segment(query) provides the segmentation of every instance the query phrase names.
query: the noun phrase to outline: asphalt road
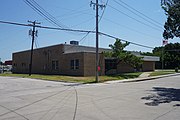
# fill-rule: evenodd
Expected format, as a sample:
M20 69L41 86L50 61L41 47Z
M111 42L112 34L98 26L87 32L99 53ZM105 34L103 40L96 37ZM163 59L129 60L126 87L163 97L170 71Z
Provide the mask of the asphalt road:
M173 76L175 77L170 77L147 81L127 83L101 84L80 85L67 83L55 82L22 78L0 77L0 120L180 120L180 76Z

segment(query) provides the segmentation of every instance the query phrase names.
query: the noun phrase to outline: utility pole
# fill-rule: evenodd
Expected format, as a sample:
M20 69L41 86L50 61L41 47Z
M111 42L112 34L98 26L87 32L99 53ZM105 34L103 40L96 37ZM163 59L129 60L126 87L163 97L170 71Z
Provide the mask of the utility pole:
M161 56L162 62L162 71L164 68L164 58L165 46L166 45L168 44L168 40L163 40L162 43L162 58Z
M37 30L35 30L36 24L41 24L35 21L33 23L32 21L28 21L28 22L33 24L31 24L33 28L34 29L29 31L29 35L32 36L32 43L31 47L30 58L29 71L29 76L31 76L32 70L32 64L33 50L34 45L35 35L37 38Z
M99 82L98 75L99 77L99 70L98 72L99 62L99 24L98 26L99 20L98 21L99 14L98 16L99 6L102 10L105 6L106 5L100 5L98 2L98 0L96 0L96 3L92 2L91 0L90 5L91 7L93 4L93 9L96 9L96 82Z

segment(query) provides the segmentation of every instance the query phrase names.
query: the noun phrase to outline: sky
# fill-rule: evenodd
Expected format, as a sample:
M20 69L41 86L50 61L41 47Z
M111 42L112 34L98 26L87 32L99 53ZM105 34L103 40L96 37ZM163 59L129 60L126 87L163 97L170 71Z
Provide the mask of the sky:
M103 32L128 41L152 47L157 47L162 45L162 40L163 26L165 22L167 17L162 9L160 4L160 0L107 0L99 0L99 4L107 4L103 10L99 9L99 18L102 16L101 20L99 22L99 31ZM33 21L37 21L41 23L41 26L46 26L68 28L72 29L95 30L95 10L90 5L91 0L34 0L36 2L53 17L57 21L59 26L54 25L48 21L31 8L24 0L1 0L0 9L0 20L3 21L15 22L19 23L28 24L28 20ZM12 60L12 53L27 50L31 48L31 37L27 34L32 27L27 27L4 24L0 24L0 57L1 61ZM95 46L95 34L89 34L85 39L81 39L87 34L85 33L80 33L63 31L51 30L37 28L38 32L38 36L35 40L35 44L34 48L38 48L57 44L68 43L72 40L80 41L79 42L80 45L91 46ZM115 41L115 39L110 38L100 35L99 38L99 47L108 48L109 44L113 44ZM130 44L126 49L132 51L152 52L152 49L142 47ZM168 41L173 43L178 42L178 38ZM147 17L142 17L142 14L146 16ZM135 12L139 11L140 13ZM92 0L94 2L96 0Z

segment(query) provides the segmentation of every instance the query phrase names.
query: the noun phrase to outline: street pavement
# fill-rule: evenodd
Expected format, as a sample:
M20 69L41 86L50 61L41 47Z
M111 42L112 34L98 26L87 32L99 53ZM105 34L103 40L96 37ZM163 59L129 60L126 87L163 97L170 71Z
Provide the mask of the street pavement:
M0 120L180 120L180 76L174 76L150 80L146 81L132 82L123 82L91 84L82 84L68 83L48 81L38 80L25 78L5 77L0 77Z

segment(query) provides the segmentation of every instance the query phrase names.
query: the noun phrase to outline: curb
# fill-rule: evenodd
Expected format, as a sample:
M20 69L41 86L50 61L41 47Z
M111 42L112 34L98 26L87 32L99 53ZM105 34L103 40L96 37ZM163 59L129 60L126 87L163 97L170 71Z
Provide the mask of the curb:
M180 73L177 73L173 74L163 75L151 77L140 78L130 79L121 80L111 81L103 82L106 84L119 83L123 83L136 82L147 81L156 79L163 78L167 77L176 76L180 75Z

